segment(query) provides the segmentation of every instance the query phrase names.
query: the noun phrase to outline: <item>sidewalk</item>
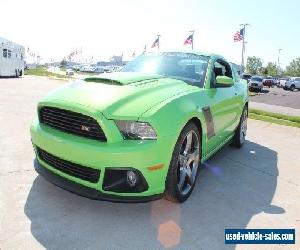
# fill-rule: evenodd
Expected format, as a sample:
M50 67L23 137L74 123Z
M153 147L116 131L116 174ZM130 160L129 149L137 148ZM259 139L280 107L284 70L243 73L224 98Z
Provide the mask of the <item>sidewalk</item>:
M299 116L300 118L300 109L297 109L288 107L273 105L262 103L254 102L250 101L249 104L250 109L257 109L270 112L276 113L293 116Z

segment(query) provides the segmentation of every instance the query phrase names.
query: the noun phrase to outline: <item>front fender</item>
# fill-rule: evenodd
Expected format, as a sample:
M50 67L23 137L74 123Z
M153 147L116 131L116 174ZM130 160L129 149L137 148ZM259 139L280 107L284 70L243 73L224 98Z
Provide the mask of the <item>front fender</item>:
M158 139L162 139L166 136L170 136L174 137L174 146L176 142L179 135L183 128L191 119L196 118L200 121L202 134L202 142L206 140L207 129L206 122L203 114L202 109L205 105L200 103L197 101L199 97L199 91L195 92L187 93L172 98L160 103L160 104L153 107L142 115L138 120L149 122L153 126L157 133Z

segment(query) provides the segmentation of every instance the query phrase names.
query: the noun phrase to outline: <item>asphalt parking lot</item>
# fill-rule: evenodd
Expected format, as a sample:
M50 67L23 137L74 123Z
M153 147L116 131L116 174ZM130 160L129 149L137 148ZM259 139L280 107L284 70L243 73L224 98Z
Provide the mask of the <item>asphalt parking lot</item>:
M36 113L36 102L51 90L66 83L45 78L25 76L19 79L0 79L0 191L0 249L122 249L158 249L165 248L188 249L300 249L300 243L300 170L300 129L276 125L253 120L249 120L247 142L241 150L227 147L218 153L202 168L193 194L185 204L175 204L165 200L161 200L139 204L124 204L90 200L70 193L52 185L36 174L33 169L34 157L29 134L29 126ZM296 245L244 246L224 245L224 228L296 228Z
M257 93L257 95L249 97L252 102L264 103L272 105L287 107L296 109L300 109L300 92L299 90L291 91L287 91L282 88L273 87L273 88L264 87L262 93Z

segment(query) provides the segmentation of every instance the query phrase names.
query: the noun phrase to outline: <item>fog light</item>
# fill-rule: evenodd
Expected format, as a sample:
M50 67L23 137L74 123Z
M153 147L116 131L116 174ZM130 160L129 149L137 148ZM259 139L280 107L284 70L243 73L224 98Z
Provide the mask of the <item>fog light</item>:
M130 170L131 171L127 171L127 180L128 184L132 187L136 185L137 180L137 176L134 172Z

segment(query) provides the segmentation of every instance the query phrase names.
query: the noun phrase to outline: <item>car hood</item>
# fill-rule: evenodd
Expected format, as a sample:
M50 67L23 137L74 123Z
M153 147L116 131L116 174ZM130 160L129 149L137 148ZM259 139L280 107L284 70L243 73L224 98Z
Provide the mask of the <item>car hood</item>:
M136 73L119 72L104 74L93 77L89 77L64 86L50 93L40 104L58 104L62 105L65 103L69 106L76 105L85 106L101 112L107 119L138 119L141 115L152 107L176 95L191 91L195 91L196 87L189 85L182 81L155 75Z
M262 84L262 82L253 80L251 80L250 83L252 84L253 83L258 84Z

